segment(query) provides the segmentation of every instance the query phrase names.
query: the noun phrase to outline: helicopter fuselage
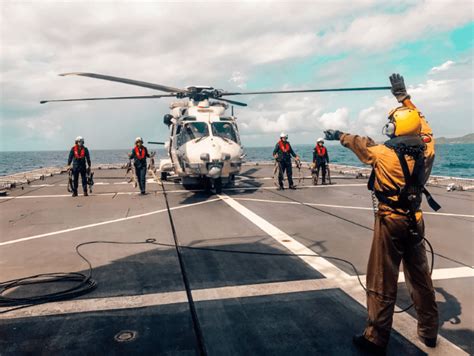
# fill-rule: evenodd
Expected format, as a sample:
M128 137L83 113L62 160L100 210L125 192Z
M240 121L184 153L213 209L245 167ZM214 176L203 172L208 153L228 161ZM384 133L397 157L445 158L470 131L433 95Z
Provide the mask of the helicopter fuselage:
M173 173L181 179L184 186L189 186L203 183L203 181L219 182L219 185L231 183L235 175L240 172L243 156L243 150L235 117L224 115L228 105L221 103L209 103L208 99L196 103L192 100L173 103L170 106L171 112L168 121L170 133L170 138L166 145L169 157L160 162L160 171Z

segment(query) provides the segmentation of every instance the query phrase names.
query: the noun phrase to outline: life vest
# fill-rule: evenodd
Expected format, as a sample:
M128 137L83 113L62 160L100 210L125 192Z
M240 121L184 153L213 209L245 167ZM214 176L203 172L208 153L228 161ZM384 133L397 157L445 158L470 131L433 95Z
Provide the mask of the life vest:
M146 154L146 148L144 147L142 147L141 152L138 146L135 146L135 154L138 160L143 160L145 158Z
M420 137L414 136L400 136L385 142L385 146L394 150L399 160L403 172L405 184L402 188L398 187L394 190L389 190L379 191L374 188L375 178L376 180L375 170L373 169L368 182L368 189L374 192L378 200L383 203L394 209L401 209L407 211L412 215L419 209L422 199L422 194L426 194L427 202L432 209L438 211L441 207L434 199L425 187L425 162L424 151L427 147ZM405 156L411 156L415 161L412 173L411 174ZM396 201L389 198L391 197L397 197Z
M290 144L287 142L283 142L281 139L278 144L279 144L280 150L284 153L288 153L290 150Z
M325 156L327 151L325 147L324 146L320 147L319 145L316 145L315 150L317 154L319 157L323 157Z
M78 144L77 146L76 144L73 148L74 155L75 159L83 159L85 156L85 148L83 147L79 148Z

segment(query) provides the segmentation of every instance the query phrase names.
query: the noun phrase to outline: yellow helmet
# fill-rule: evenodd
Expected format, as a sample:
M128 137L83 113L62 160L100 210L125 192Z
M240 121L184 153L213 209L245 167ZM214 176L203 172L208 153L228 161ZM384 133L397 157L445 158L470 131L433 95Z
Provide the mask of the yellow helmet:
M390 137L394 137L408 135L416 135L420 134L421 130L421 114L418 110L402 106L394 109L390 112L388 118L389 122L384 126L383 131L384 134Z

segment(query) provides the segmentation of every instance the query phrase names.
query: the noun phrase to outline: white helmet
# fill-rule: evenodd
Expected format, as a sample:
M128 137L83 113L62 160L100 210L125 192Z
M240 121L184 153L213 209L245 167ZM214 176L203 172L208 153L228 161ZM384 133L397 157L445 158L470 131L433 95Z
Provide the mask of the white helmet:
M280 135L280 138L288 138L288 134L284 132L283 131Z
M142 137L136 137L135 142L135 143L139 142L139 141L143 143L143 141Z
M317 141L317 143L321 142L324 143L324 139L322 138L318 138Z
M77 136L75 140L75 142L80 142L84 143L84 138L81 136Z

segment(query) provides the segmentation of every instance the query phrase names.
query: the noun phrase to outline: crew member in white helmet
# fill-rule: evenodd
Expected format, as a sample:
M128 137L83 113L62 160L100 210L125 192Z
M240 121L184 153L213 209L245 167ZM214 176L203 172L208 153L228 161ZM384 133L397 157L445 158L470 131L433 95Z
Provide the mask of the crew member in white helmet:
M278 190L284 190L283 182L285 170L287 172L287 176L290 189L296 189L292 179L292 164L291 159L292 155L298 162L299 157L293 150L288 140L288 135L283 132L280 135L280 139L277 143L273 151L273 155L279 167L279 174L278 178L279 182L279 186Z
M322 171L322 185L326 184L326 179L327 165L329 164L329 160L327 148L324 145L324 138L318 138L316 145L313 152L313 164L315 168L316 172L316 178L320 177L319 176L319 172ZM316 183L317 185L317 178Z
M140 136L135 139L135 146L132 150L130 155L130 159L134 159L135 170L140 190L142 195L146 195L146 185L147 163L147 157L149 158L150 156L147 149L143 144L143 140Z
M82 184L84 196L88 196L87 187L87 170L90 171L91 163L90 157L88 149L84 145L84 139L81 135L75 138L75 145L71 149L69 154L68 163L68 168L71 169L72 167L73 181L72 188L73 192L72 196L75 197L78 195L78 183L79 173L81 176Z

